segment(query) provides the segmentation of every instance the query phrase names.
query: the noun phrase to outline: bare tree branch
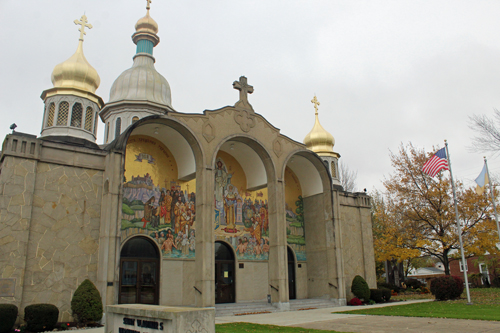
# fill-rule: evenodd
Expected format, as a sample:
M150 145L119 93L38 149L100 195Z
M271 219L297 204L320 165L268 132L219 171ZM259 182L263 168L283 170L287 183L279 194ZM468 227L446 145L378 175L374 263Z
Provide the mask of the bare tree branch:
M357 170L355 171L351 170L348 165L345 164L341 162L339 162L339 179L344 191L351 192L355 192L357 184L356 185L357 175Z
M486 115L474 115L469 117L469 128L476 132L476 136L472 138L472 145L471 150L474 151L492 152L496 154L500 152L500 112L498 109L494 109L494 118L487 117Z

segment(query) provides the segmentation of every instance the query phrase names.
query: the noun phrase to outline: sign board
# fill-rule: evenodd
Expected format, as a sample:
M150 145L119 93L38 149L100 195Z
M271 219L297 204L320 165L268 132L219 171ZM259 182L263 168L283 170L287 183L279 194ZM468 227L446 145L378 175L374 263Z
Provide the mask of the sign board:
M8 278L10 279L0 279L0 297L14 297L15 293L15 284L16 280L12 278Z

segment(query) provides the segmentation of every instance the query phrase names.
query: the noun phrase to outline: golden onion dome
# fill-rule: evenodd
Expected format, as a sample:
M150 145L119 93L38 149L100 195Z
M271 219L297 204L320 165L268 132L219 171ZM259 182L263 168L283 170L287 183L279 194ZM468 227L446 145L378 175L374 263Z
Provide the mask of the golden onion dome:
M100 78L97 72L89 63L85 57L83 51L83 43L84 27L92 28L92 26L87 23L87 19L85 15L83 15L80 21L75 20L75 24L81 24L82 26L80 30L81 33L77 50L71 57L62 63L56 65L52 73L51 80L55 88L56 87L64 87L75 88L94 93L100 85Z
M335 141L333 135L326 131L322 126L319 121L317 106L320 104L317 101L316 96L312 101L315 105L315 123L312 130L307 134L303 141L307 148L311 150L320 155L324 154L330 155L335 154L333 148Z
M149 13L149 4L148 6L146 15L142 18L138 20L135 26L136 32L140 33L144 33L157 34L158 32L158 26L157 22L152 19Z

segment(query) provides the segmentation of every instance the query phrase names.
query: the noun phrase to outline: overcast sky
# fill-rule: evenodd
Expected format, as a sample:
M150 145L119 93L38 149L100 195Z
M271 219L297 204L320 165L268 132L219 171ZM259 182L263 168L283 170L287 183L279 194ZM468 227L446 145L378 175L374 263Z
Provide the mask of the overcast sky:
M151 15L159 25L160 44L155 48L156 68L170 83L174 108L181 112L196 113L235 104L239 93L232 88L232 82L244 74L255 90L249 99L254 108L285 135L301 142L314 125L314 108L310 101L315 94L320 102L319 112L321 124L336 138L335 151L341 154L341 160L358 173L358 189L383 189L381 180L392 171L388 151L397 151L399 144L409 142L430 152L434 146L443 146L443 140L448 139L455 177L469 184L481 171L483 153L471 153L467 148L474 133L468 128L468 116L475 114L493 115L493 109L500 107L500 1L318 1L271 0L249 1L223 0L152 0ZM39 135L44 106L39 94L52 87L50 77L54 66L68 59L76 49L80 32L73 21L85 13L93 27L85 36L84 51L87 60L100 74L101 84L96 93L107 103L111 85L121 72L131 67L135 48L131 39L136 21L145 15L146 0L22 0L0 0L0 40L3 48L0 54L0 112L2 116L0 138L9 133L9 124L16 122L19 131ZM500 172L500 158L488 155L490 170ZM97 143L103 143L104 125L100 122Z

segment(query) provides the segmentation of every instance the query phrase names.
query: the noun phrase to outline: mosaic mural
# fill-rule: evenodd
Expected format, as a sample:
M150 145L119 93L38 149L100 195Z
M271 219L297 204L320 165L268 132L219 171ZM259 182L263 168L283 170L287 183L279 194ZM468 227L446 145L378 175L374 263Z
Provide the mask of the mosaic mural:
M290 168L286 167L285 172L285 204L287 228L286 227L288 245L292 248L296 255L297 261L306 261L306 248L303 209L303 204L302 193L300 183L296 175Z
M220 151L217 156L214 174L215 180L214 200L215 204L215 219L214 224L216 240L223 240L232 245L235 250L238 259L255 260L267 260L269 256L269 224L267 188L248 192L245 174L239 163L230 154Z
M196 217L195 206L196 199L195 190L196 184L194 179L188 182L179 181L176 161L167 147L156 139L146 136L131 136L127 144L123 192L121 232L122 236L122 241L135 234L142 234L150 236L159 244L163 257L168 258L195 258Z

